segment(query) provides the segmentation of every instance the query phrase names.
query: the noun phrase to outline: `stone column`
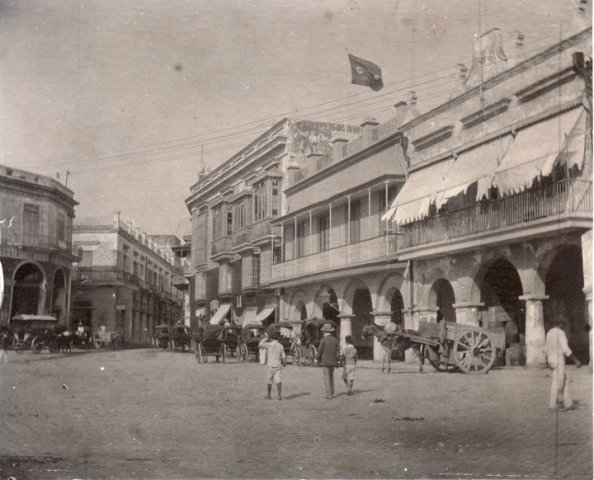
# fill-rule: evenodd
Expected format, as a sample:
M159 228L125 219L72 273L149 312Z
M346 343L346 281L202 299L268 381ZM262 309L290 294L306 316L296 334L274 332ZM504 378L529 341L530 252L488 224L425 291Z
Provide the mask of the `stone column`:
M480 327L480 310L484 305L483 303L461 302L461 303L452 304L456 311L456 323L465 325Z
M356 315L350 314L341 314L337 316L340 318L340 343L342 347L346 344L344 340L347 335L352 335L352 318Z
M585 299L587 316L587 320L589 328L589 333L588 331L589 339L589 370L591 374L593 370L593 348L592 337L593 339L592 332L593 322L592 299L592 292L585 291Z
M385 327L391 321L392 311L373 311L372 314L374 319L374 323L380 326ZM373 344L373 360L377 362L381 362L383 358L383 350L378 339L374 337Z
M546 295L527 294L519 297L519 299L525 301L526 308L525 309L526 314L525 327L526 351L526 365L534 367L542 367L546 365L546 357L544 353L545 341L545 331L543 307L542 301L550 298Z

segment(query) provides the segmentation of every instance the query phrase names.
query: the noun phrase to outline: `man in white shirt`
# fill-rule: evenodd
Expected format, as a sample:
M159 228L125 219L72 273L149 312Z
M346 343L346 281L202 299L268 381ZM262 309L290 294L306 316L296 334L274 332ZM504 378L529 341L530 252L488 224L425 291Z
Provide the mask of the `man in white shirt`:
M266 399L271 399L272 385L273 381L276 382L278 396L278 400L282 400L282 371L286 361L286 355L283 347L277 340L278 335L275 331L270 334L264 333L263 337L259 343L259 348L266 349L266 357L267 373L266 377L267 381L267 394Z
M552 379L549 404L549 409L554 410L557 408L559 396L561 396L563 404L564 410L570 410L576 407L570 395L567 377L565 371L565 357L572 358L577 368L581 367L581 362L573 355L571 350L568 345L567 337L564 331L565 326L565 322L559 319L554 322L554 326L550 329L546 336L545 347L545 351L547 358L547 362L552 371Z

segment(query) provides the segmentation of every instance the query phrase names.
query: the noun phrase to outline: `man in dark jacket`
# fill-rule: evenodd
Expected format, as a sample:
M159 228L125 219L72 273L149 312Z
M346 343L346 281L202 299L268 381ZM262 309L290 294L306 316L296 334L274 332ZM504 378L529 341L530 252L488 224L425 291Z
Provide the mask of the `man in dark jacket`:
M324 383L326 394L326 399L332 399L335 391L334 384L334 370L337 366L337 362L339 349L339 341L332 334L334 328L327 322L321 329L324 335L319 344L318 355L317 360L322 368Z

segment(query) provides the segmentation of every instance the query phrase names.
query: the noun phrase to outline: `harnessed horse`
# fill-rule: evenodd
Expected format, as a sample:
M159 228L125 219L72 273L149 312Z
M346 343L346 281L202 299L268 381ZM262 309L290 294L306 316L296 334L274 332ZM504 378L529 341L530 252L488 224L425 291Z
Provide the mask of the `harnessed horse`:
M419 372L423 373L423 368L425 356L425 347L422 345L415 344L408 338L402 335L403 330L399 327L393 332L386 332L385 328L374 323L370 323L362 328L362 338L366 339L370 336L375 336L378 340L384 353L381 372L383 373L386 367L387 362L387 373L391 373L391 362L392 352L394 349L405 350L412 348L419 361Z

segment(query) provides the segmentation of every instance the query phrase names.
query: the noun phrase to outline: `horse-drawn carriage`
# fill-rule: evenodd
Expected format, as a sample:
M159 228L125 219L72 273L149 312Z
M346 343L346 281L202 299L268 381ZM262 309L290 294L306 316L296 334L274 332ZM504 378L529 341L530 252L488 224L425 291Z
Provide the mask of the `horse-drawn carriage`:
M308 366L313 366L317 365L317 361L318 349L320 341L323 336L321 329L325 324L330 324L336 331L337 325L333 320L315 317L311 317L302 323L300 341L300 345L295 345L295 349L299 349L299 362Z
M243 361L248 357L243 353L241 335L241 326L226 322L223 324L212 324L206 323L199 327L194 337L196 353L196 360L200 363L206 363L208 360L208 354L213 354L218 362L220 358L224 362L232 356L236 356L238 361Z
M93 342L96 349L110 348L114 350L122 347L123 341L123 334L121 330L111 331L106 331L106 326L102 325L93 335Z
M414 330L406 330L397 326L390 331L376 324L367 325L363 329L363 338L373 335L379 340L385 353L382 368L383 372L386 361L390 372L391 350L396 348L405 349L412 348L417 355L420 363L419 369L421 373L425 357L437 371L449 371L457 369L467 374L486 374L494 364L498 350L505 348L505 333L501 332L491 331L478 327L443 321L438 323L420 322L418 331Z
M259 343L263 337L266 330L266 326L258 323L259 324L248 324L243 326L241 330L241 343L239 347L238 359L243 359L247 360L251 354L255 356L257 362L258 361L260 352Z
M192 331L189 326L183 325L178 323L170 328L170 332L169 336L170 340L170 347L172 351L180 350L183 351L187 350L190 351L192 350L192 345L194 337Z
M25 350L30 349L34 353L40 353L45 347L52 353L61 351L58 336L65 327L59 328L56 317L45 315L17 314L11 320L9 326L9 334L12 338L12 347L17 353L21 353Z

